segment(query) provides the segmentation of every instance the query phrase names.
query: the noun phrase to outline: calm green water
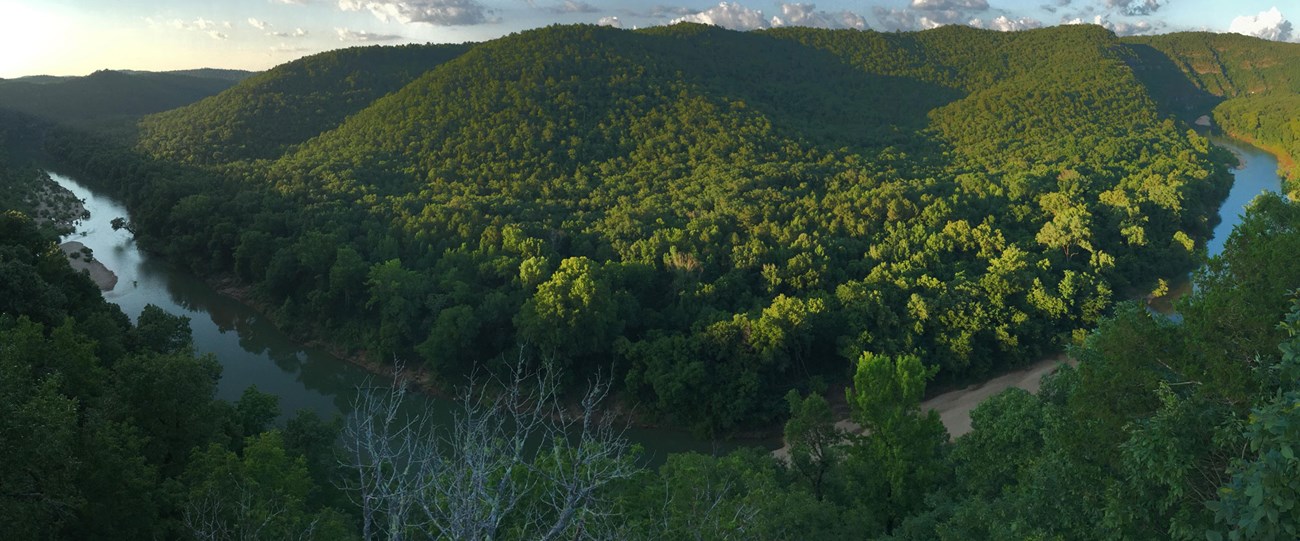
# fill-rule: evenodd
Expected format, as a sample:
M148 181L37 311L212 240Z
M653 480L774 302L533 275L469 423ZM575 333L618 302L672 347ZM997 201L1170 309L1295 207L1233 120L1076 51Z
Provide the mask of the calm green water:
M51 173L51 178L84 200L90 215L65 241L79 241L94 250L94 256L119 277L116 288L103 294L135 321L146 305L153 304L170 313L189 317L197 353L213 353L224 367L218 390L219 398L235 401L247 387L254 385L261 391L277 395L285 417L306 408L327 418L348 411L359 386L366 385L371 377L367 372L324 351L295 343L252 309L218 293L196 277L138 249L131 235L125 230L114 231L109 224L114 217L130 217L124 206L109 197L92 191L68 176ZM660 464L668 453L690 451L710 453L730 451L744 443L775 448L780 444L772 441L716 442L693 438L684 432L656 429L631 429L629 438L645 447L649 464ZM445 421L456 406L449 401L422 397Z

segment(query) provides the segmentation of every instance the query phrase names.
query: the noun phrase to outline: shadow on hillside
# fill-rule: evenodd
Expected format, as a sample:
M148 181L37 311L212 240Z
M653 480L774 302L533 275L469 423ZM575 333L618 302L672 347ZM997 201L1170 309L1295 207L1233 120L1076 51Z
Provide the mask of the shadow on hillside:
M909 78L869 73L830 52L800 43L759 33L735 32L711 28L692 32L677 39L657 39L648 45L659 50L687 80L710 90L713 95L741 101L770 120L777 134L806 141L824 150L833 150L845 147L872 148L898 146L933 145L921 132L929 125L929 111L965 97L959 90Z
M1162 115L1171 115L1190 121L1199 115L1206 114L1223 101L1222 97L1211 94L1198 87L1177 64L1161 51L1148 45L1130 43L1125 45L1135 53L1129 64L1138 78L1148 89Z

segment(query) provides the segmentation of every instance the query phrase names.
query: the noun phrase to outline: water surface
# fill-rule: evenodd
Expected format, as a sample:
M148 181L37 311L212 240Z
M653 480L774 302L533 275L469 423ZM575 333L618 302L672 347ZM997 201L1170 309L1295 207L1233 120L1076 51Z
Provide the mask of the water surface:
M106 299L120 306L134 322L147 304L156 305L169 313L189 317L197 353L213 353L224 368L217 392L220 399L234 401L250 386L278 396L284 418L304 408L327 418L349 412L358 387L374 381L368 372L325 351L296 343L248 306L219 293L198 278L138 249L129 231L111 229L111 219L130 216L126 209L112 198L93 191L68 176L50 172L51 178L83 200L91 216L63 241L79 241L92 249L95 257L119 277L115 288L103 293ZM725 452L744 443L774 447L780 444L771 441L719 442L694 438L683 432L660 429L631 429L627 435L645 448L649 464L661 463L669 452L697 451L710 454ZM417 396L417 400L428 403L438 418L448 420L456 404L446 400Z

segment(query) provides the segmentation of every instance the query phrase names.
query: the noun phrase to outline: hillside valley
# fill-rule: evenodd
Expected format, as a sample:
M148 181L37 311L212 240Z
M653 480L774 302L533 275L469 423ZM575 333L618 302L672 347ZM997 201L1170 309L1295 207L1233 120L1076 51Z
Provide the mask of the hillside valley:
M0 430L49 438L0 438L0 455L18 462L42 449L58 450L25 470L0 467L5 484L43 495L31 500L0 494L0 516L29 537L121 536L198 537L262 524L269 537L541 538L548 532L576 538L1169 539L1285 539L1296 531L1295 385L1298 210L1285 196L1261 195L1216 255L1206 250L1238 162L1191 123L1208 114L1217 130L1273 152L1294 193L1300 101L1300 46L1232 35L1189 33L1123 38L1092 24L999 33L956 25L910 33L782 28L740 33L696 23L631 31L588 25L550 26L481 43L358 47L309 56L257 74L203 70L162 74L105 71L80 79L0 80L0 180L14 187L39 185L40 167L58 170L125 204L131 241L184 272L237 291L279 329L383 373L396 366L465 405L460 417L394 433L386 384L359 393L345 419L282 415L276 398L255 388L218 401L221 363L196 353L188 319L146 305L134 323L48 248L56 234L30 221L31 200L7 197L0 271L8 276L0 325L6 403L16 405ZM714 440L782 428L789 455L775 460L764 449L668 455L662 466L646 467L614 415L595 415L597 397L603 410ZM969 433L953 440L924 398L1064 353L1074 361L1030 388L997 393L970 412ZM1196 288L1177 304L1180 324L1152 313L1140 302L1191 271ZM497 523L457 522L457 513L489 512L485 502L508 502ZM848 435L834 424L846 414L864 433ZM414 465L406 458L422 449L440 458ZM521 383L540 383L540 394L513 394ZM490 488L456 472L496 479Z

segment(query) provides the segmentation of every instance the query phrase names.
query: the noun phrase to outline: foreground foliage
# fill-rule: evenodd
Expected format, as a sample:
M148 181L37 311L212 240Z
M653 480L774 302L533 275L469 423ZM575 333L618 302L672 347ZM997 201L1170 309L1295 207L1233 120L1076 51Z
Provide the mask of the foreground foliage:
M211 399L220 364L192 354L186 321L149 307L134 326L103 300L86 277L72 272L47 236L19 213L0 218L0 399L0 514L11 538L251 538L374 539L462 537L480 531L515 540L561 533L565 538L822 539L1293 539L1300 520L1295 503L1297 406L1300 402L1300 272L1289 255L1300 251L1300 207L1277 196L1260 196L1219 255L1197 274L1197 290L1179 304L1182 324L1151 314L1135 303L1124 303L1074 350L1078 368L1061 367L1035 396L1015 389L994 397L973 411L973 432L950 443L933 413L919 412L919 401L934 370L913 355L860 354L847 398L856 421L871 430L858 437L836 431L827 403L820 396L789 395L791 459L784 462L759 449L722 456L674 455L658 471L638 467L627 441L584 412L576 438L529 430L553 402L538 400L465 401L467 413L437 434L416 430L392 412L395 394L379 392L349 426L346 446L335 448L340 427L302 414L274 429L275 400L252 389L233 405ZM528 434L543 435L548 443L533 448Z

